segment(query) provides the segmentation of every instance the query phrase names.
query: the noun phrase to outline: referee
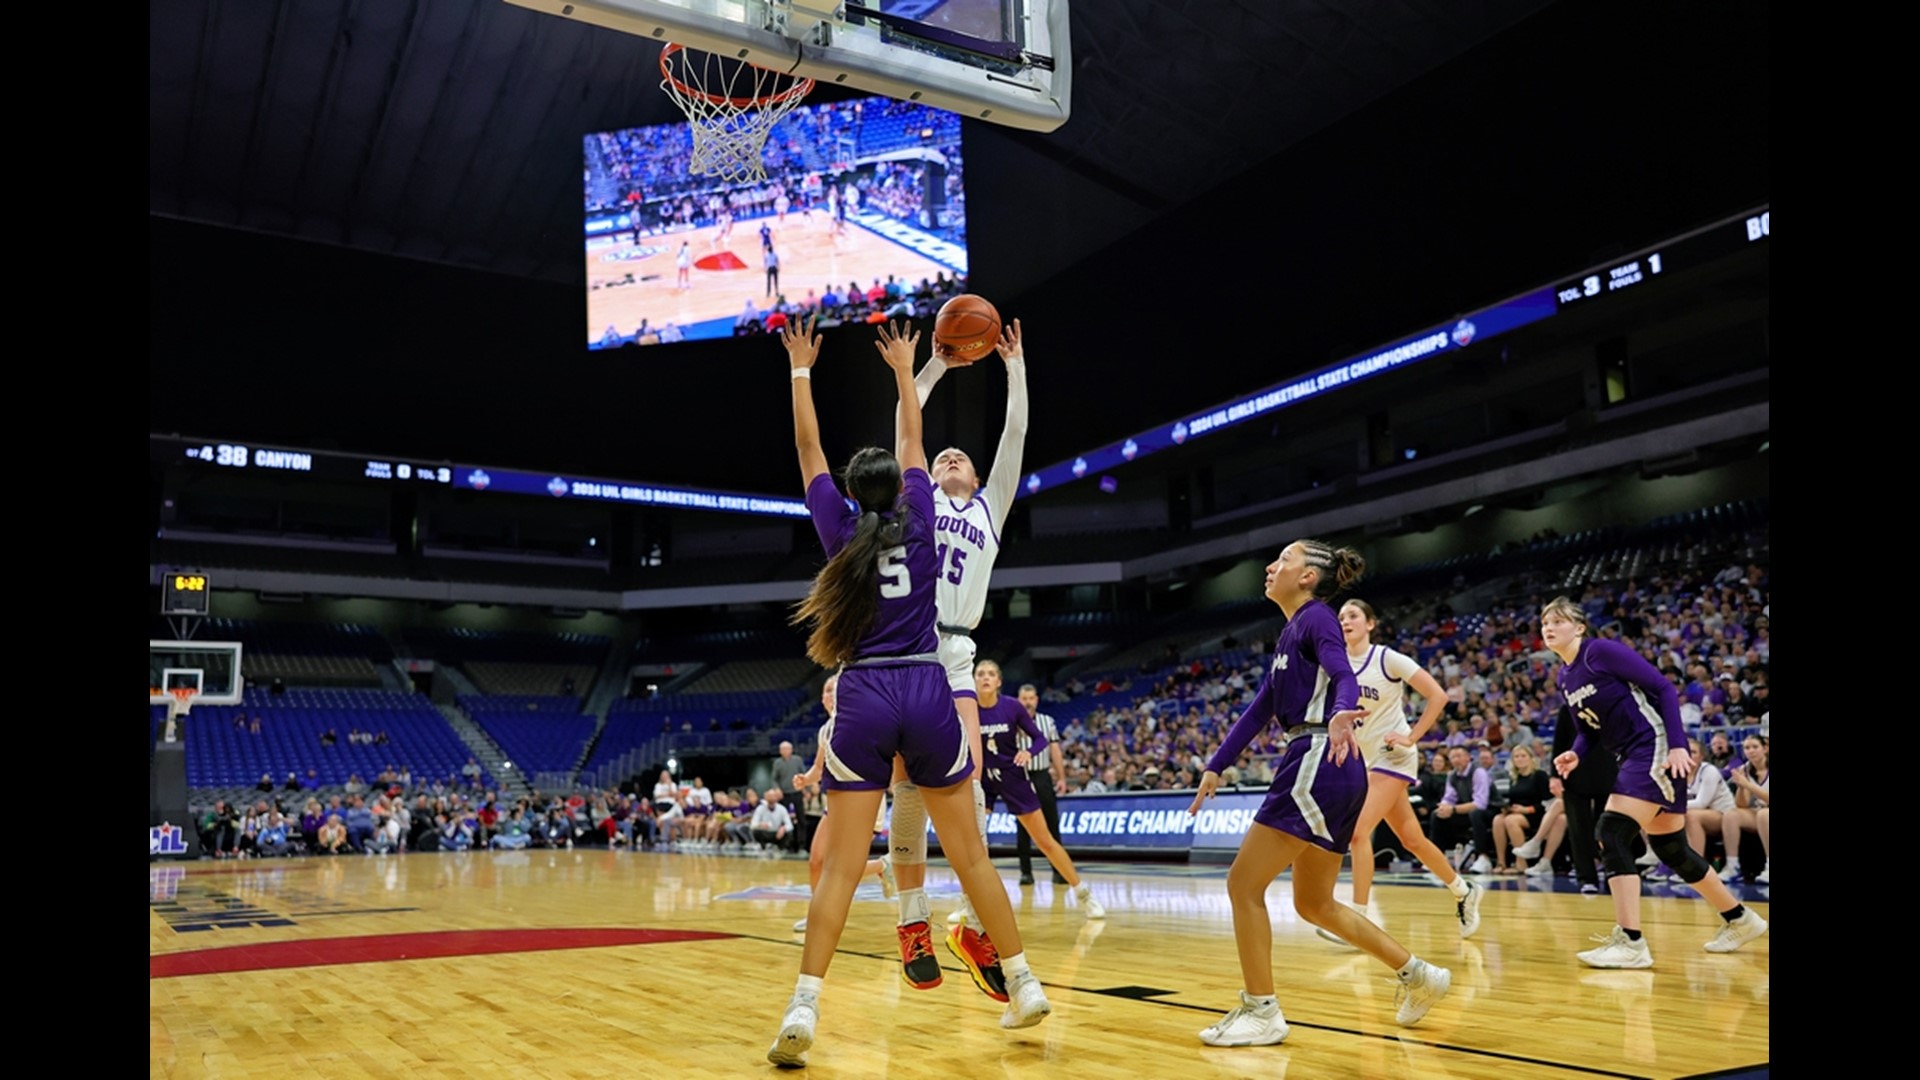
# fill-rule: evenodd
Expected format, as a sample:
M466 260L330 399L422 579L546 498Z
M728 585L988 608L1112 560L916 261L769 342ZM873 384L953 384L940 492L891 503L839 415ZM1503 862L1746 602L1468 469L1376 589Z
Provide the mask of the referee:
M1049 716L1038 712L1038 689L1031 683L1019 687L1018 700L1047 740L1047 753L1030 761L1028 768L1048 829L1065 846L1059 827L1057 793L1065 788L1064 761L1054 720ZM1018 855L1021 869L1019 885L1034 885L1032 869L1033 845L1027 829L1016 820ZM1052 872L1054 884L1067 884L1066 880L1057 869ZM1023 750L1029 740L1022 734L1017 737Z

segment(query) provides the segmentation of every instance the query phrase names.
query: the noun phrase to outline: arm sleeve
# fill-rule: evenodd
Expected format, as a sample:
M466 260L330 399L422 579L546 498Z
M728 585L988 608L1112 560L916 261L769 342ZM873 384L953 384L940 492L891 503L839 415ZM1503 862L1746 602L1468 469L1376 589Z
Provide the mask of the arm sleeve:
M1647 699L1658 708L1667 736L1669 747L1684 749L1687 745L1684 727L1680 717L1678 691L1653 665L1627 646L1611 640L1597 640L1589 646L1591 665L1639 688Z
M1207 770L1217 774L1236 762L1241 754L1256 735L1267 726L1272 717L1271 690L1272 672L1270 668L1254 698L1227 733L1220 747L1208 762Z
M992 463L992 472L985 489L988 508L992 515L996 533L1004 532L1006 522L1022 476L1024 441L1028 426L1028 404L1024 358L1006 363L1008 378L1008 405L1003 432Z
M947 364L937 356L930 357L928 361L914 377L914 383L919 403L924 407L934 386L947 371Z

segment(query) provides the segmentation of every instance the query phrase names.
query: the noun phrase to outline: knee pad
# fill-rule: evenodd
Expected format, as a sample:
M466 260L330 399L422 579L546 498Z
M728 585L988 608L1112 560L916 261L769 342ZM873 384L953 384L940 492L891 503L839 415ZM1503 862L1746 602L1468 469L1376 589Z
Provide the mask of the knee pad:
M1656 856L1679 876L1685 883L1692 884L1704 878L1710 870L1710 866L1701 855L1692 850L1686 840L1684 830L1650 837L1650 847Z
M893 786L894 799L890 828L890 846L895 865L917 865L926 863L927 847L927 819L923 797L915 784L903 782Z
M1629 816L1609 809L1600 815L1596 828L1596 839L1600 848L1602 861L1610 875L1628 876L1637 874L1638 869L1633 851L1634 843L1641 831L1639 824Z

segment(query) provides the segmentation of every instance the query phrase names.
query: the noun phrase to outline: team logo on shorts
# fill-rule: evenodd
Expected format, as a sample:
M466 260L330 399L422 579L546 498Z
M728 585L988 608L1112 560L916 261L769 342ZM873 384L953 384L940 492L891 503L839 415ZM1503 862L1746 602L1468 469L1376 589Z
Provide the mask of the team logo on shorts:
M1184 421L1175 424L1171 432L1172 439L1177 444L1183 444L1189 434L1189 430Z
M1453 329L1451 336L1455 344L1462 347L1466 346L1474 339L1477 329L1474 324L1466 319L1461 319Z
M484 490L491 484L491 476L481 469L475 469L468 475L468 482L475 490Z
M1138 452L1139 448L1135 441L1130 438L1126 440L1121 449L1122 455L1126 460L1131 461L1135 458Z
M554 497L564 497L570 490L568 483L561 478L553 477L547 485L547 489Z

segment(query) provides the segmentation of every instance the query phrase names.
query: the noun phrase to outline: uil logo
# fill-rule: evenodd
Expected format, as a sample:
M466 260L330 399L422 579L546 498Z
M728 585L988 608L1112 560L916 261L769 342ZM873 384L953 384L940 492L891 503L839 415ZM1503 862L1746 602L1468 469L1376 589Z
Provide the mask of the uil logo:
M1042 485L1041 477L1037 474L1031 474L1026 482L1026 488L1030 493L1038 491Z
M468 482L475 490L485 490L491 483L491 476L483 470L477 469L469 473Z
M1121 449L1122 455L1126 460L1130 461L1134 460L1138 453L1139 448L1137 444L1132 438L1126 440Z
M1189 432L1187 425L1182 421L1175 424L1171 431L1171 437L1176 444L1183 444L1187 439Z
M547 489L554 497L563 497L567 495L570 489L568 484L563 478L553 477L547 485Z
M1084 458L1085 457L1077 458L1072 464L1071 471L1076 478L1083 477L1087 470L1088 466Z
M1451 334L1452 339L1457 346L1465 347L1473 340L1477 332L1475 325L1466 319L1461 319L1456 325Z

